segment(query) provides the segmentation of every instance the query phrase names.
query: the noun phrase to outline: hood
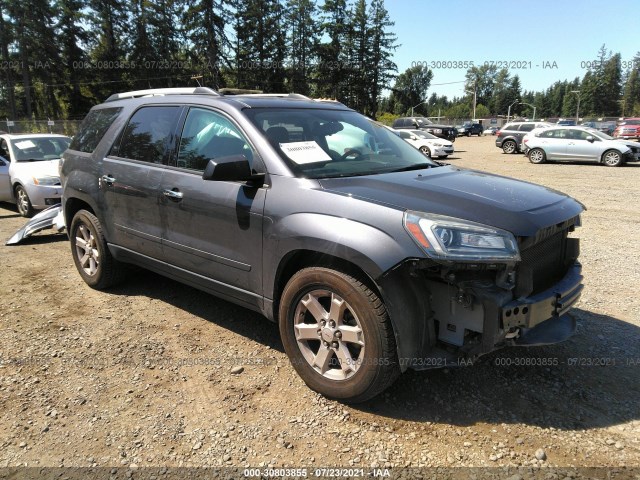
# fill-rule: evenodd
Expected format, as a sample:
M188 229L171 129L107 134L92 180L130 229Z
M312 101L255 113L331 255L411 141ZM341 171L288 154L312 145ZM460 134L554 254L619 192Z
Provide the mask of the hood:
M46 176L59 177L59 172L58 168L59 164L59 159L49 160L29 162L18 162L12 163L12 173L15 177L17 175L33 176Z
M424 170L345 178L321 179L320 183L323 188L332 193L346 195L403 210L412 210L450 216L500 228L511 232L517 236L534 236L538 230L564 221L574 217L584 210L582 204L563 193L538 185L472 170L466 170L451 166L445 166Z

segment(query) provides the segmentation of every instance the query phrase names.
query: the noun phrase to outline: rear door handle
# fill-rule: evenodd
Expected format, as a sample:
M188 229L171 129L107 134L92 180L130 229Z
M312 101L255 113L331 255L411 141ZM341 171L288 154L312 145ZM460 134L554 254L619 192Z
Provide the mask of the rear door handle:
M167 189L166 189L164 190L163 191L163 195L169 199L175 202L180 202L183 198L183 193L176 189L171 190Z

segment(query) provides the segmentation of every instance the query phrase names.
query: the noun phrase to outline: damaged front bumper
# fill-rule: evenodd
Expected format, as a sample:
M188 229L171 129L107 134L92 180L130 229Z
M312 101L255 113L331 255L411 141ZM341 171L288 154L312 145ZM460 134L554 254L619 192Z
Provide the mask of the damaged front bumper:
M408 261L389 272L380 281L381 291L396 333L399 360L401 369L412 368L418 370L471 364L476 358L506 346L528 346L554 344L566 340L575 332L576 322L568 312L580 297L583 287L582 282L581 265L577 262L570 266L563 278L548 289L523 298L514 298L513 291L499 287L494 283L485 281L443 282L434 271L431 275L419 262Z
M44 210L34 216L9 239L6 243L6 245L14 245L19 243L26 238L40 231L51 227L60 233L65 227L65 223L61 205L55 205Z

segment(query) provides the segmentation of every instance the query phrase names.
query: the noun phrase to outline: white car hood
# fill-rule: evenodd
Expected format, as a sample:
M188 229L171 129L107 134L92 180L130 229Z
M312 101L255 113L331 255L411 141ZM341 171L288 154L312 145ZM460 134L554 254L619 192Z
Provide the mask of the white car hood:
M12 162L11 167L11 175L14 177L45 177L43 176L59 177L59 170L58 170L60 159L56 159L54 160L26 162Z

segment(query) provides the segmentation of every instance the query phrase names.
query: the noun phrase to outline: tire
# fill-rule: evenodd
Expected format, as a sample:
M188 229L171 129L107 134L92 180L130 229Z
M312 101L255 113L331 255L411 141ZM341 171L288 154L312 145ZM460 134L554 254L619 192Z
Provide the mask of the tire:
M504 153L508 154L512 154L516 152L517 150L517 144L512 140L508 140L503 142L502 147Z
M471 133L470 131L466 133L466 136L469 137L473 134Z
M14 191L17 209L20 215L24 217L30 217L35 213L28 195L25 189L22 185L17 185Z
M74 215L69 232L69 236L72 254L75 265L83 280L91 287L97 289L105 289L118 283L123 277L124 266L112 257L103 234L101 225L96 216L86 210L80 210Z
M619 151L611 149L604 152L602 156L602 163L610 167L617 167L623 164L623 159L622 155Z
M385 307L378 295L357 279L341 272L327 268L313 267L298 271L288 282L280 298L279 319L280 333L286 353L298 374L311 389L327 397L350 403L363 402L375 396L390 386L400 375L394 333ZM345 339L347 331L349 339Z
M422 153L428 157L431 157L431 152L429 148L425 146L423 146L418 149L422 152Z
M534 164L542 164L546 162L546 154L543 149L538 148L534 148L529 151L528 156L530 162Z

